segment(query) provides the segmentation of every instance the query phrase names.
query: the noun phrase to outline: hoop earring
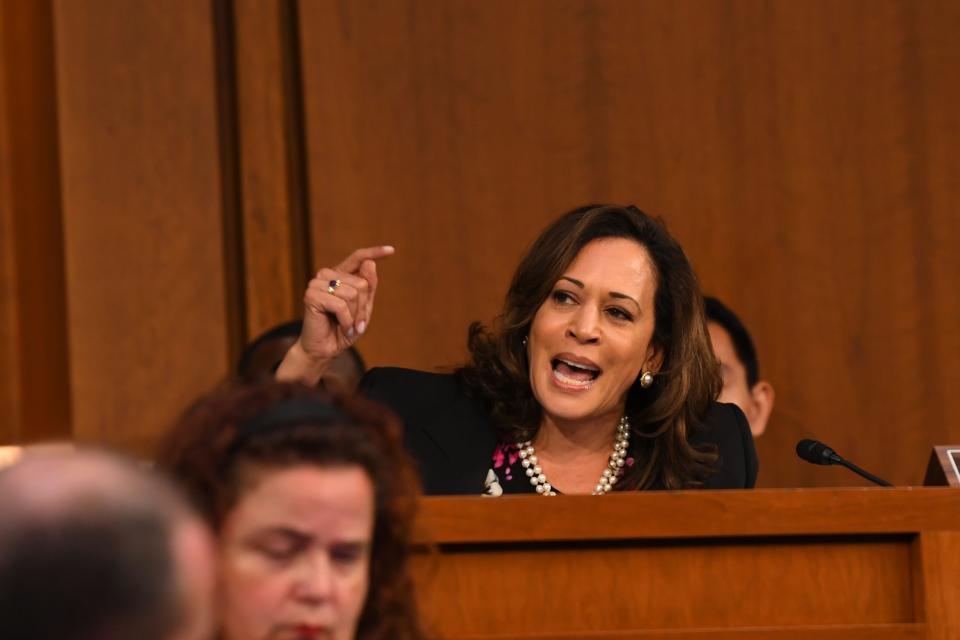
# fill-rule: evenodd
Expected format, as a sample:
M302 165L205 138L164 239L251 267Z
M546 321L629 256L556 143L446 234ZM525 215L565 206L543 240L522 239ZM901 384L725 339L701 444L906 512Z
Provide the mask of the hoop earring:
M645 389L651 387L654 381L654 377L653 373L649 371L644 371L640 377L640 386Z

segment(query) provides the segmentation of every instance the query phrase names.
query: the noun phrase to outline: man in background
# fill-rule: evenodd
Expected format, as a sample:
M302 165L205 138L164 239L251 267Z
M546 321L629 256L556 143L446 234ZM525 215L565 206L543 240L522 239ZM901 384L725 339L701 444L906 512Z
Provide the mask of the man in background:
M772 386L769 382L759 379L759 366L754 344L749 333L737 315L716 298L705 296L705 310L714 351L720 362L723 385L718 401L736 404L746 414L753 437L759 437L764 431L773 407L775 394Z
M254 339L244 350L240 357L237 369L238 374L243 381L252 382L273 378L277 366L287 352L298 339L302 330L302 321L292 321L275 326ZM353 346L334 359L325 373L322 380L325 387L348 391L354 391L366 371L366 365L360 354Z
M213 632L214 552L208 530L167 483L126 460L107 453L88 451L28 452L20 460L0 472L0 636L5 640L208 640Z

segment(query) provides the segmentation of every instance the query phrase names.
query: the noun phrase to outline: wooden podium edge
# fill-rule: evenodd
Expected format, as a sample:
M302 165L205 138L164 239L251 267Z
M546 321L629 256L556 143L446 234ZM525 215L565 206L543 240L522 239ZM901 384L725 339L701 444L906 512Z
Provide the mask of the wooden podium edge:
M704 638L712 640L919 640L928 638L928 627L922 623L898 623L890 624L777 627L702 628L678 630L655 630L585 633L554 633L543 635L457 635L457 640L623 640L631 639L648 640L694 640ZM433 640L450 640L450 636L428 636Z
M949 488L907 487L899 488L809 489L770 489L764 490L649 492L596 496L578 496L428 497L421 499L415 529L415 543L425 545L518 542L551 542L603 540L689 539L807 535L915 534L921 531L960 531L960 492Z

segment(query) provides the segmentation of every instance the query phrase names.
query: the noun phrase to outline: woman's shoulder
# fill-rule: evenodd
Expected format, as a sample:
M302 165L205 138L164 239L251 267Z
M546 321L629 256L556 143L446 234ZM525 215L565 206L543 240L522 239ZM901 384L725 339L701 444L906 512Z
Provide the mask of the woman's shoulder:
M481 405L464 393L454 373L435 373L398 368L377 368L369 371L361 382L359 390L365 396L390 408L403 421L405 444L417 461L426 494L479 494L496 444L495 434L488 414Z
M741 410L733 404L713 402L706 415L703 426L691 439L691 444L698 446L705 445L715 447L719 457L716 464L717 472L705 481L705 488L711 489L730 488L751 488L755 485L758 468L758 461L752 436L746 418Z
M368 371L361 380L358 389L364 396L404 397L412 393L421 394L433 392L442 394L459 393L459 387L455 375L451 373L430 372L397 367L376 367Z
M358 390L363 396L388 406L406 420L415 417L428 420L430 416L448 416L452 414L475 413L479 411L479 407L469 398L462 388L456 375L452 373L440 373L393 367L371 368L361 381Z
M364 376L364 380L368 379L387 380L402 382L441 383L455 379L454 373L431 372L401 367L375 367L368 370Z

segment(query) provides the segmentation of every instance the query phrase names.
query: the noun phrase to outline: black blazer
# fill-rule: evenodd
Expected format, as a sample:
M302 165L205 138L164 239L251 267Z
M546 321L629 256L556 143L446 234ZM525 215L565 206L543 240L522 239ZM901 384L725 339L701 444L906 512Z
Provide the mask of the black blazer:
M426 495L457 494L478 495L482 493L484 480L492 461L492 455L498 443L487 412L476 402L466 396L454 375L433 373L397 368L374 368L366 374L360 384L360 392L368 398L380 402L394 411L405 424L405 444L418 464ZM705 481L705 489L751 488L755 485L758 463L751 434L744 415L735 405L714 403L708 414L705 429L690 441L696 445L714 444L719 452L717 472Z

